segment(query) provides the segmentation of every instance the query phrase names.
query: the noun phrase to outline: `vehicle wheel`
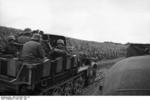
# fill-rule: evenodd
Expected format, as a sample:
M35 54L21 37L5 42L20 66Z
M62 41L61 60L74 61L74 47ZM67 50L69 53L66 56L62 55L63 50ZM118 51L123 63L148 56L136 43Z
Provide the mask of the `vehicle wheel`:
M83 89L85 84L85 80L81 77L80 77L74 81L73 92L75 95L81 95L82 93L82 89Z
M52 95L58 95L56 96L61 95L62 95L62 90L59 86L58 88L54 88L52 91Z
M73 86L72 82L68 82L70 83L65 84L63 91L63 95L72 95L73 94L72 89L73 91Z
M21 85L19 89L19 94L24 95L30 94L29 93L29 92L26 87L26 85Z
M52 90L46 90L48 91L41 92L40 95L52 95Z

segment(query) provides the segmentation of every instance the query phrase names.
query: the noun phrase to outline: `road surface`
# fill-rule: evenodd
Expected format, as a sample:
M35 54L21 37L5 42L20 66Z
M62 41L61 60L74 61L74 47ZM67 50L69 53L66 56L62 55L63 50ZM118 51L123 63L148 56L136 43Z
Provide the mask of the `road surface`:
M102 83L103 84L104 77L104 73L108 73L106 72L117 62L125 58L118 58L116 59L110 60L106 60L98 62L98 73L102 74L101 80L99 80L90 85L84 89L83 88L83 93L81 94L86 95L91 95L95 96L98 95L102 95L102 93L99 89L99 87Z

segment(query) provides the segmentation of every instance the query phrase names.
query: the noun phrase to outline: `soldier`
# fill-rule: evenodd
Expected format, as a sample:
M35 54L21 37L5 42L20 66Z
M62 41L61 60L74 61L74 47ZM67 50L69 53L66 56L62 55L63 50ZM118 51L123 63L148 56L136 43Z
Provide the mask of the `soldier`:
M12 54L16 56L17 53L22 46L22 45L16 42L16 39L14 35L10 35L9 37L8 35L7 42L7 47L5 48L5 52L3 53L8 54Z
M65 45L63 40L62 39L58 39L57 42L57 46L56 47L57 49L66 50L65 46L63 45Z
M45 57L45 53L40 43L41 37L42 36L38 34L34 34L29 42L26 42L23 47L22 51L22 55L21 56L23 60L28 61L32 61L30 62L35 61L43 61L41 60Z
M41 44L46 54L46 56L50 56L49 55L52 51L53 49L51 45L49 40L43 40L42 39Z
M68 53L63 40L62 39L58 39L57 42L57 46L53 49L53 53L51 54L51 58L53 59L57 59L55 58L60 57L65 56L70 54Z
M67 49L66 49L64 41L62 39L58 39L57 41L57 45L55 49L54 50L63 54L68 54Z
M5 50L7 43L2 35L1 37L0 35L0 53L2 54ZM1 34L1 33L0 32L0 34Z
M23 36L22 34L19 38L18 36L18 42L22 44L23 44L31 40L32 33L29 31L25 32L24 31Z
M50 42L50 38L46 39L44 37L44 33L45 32L41 31L37 34L40 34L42 38L42 40L40 42L45 52L47 58L48 56L48 59L51 53L52 53L52 49L53 49Z

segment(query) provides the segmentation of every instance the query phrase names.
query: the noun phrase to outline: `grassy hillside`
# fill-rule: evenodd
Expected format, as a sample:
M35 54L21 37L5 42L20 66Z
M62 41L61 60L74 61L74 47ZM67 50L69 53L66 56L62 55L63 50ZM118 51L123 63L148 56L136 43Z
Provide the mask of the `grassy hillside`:
M126 55L126 49L127 47L125 45L117 43L107 42L103 42L105 43L101 42L85 41L71 38L67 38L68 44L68 45L73 46L76 50L77 51L86 53L88 56L93 57L97 57L99 59L110 59L114 58L123 57Z
M109 42L106 42L102 43L104 42L99 43L101 42L85 41L77 39L75 39L67 37L67 45L70 46L74 47L75 51L78 52L82 52L86 54L91 57L95 57L99 59L110 59L115 58L122 57L126 55L126 46L122 44ZM0 45L5 45L6 37L11 34L15 35L17 37L19 33L21 33L23 30L12 28L4 27L0 26Z
M13 28L11 28L0 26L0 47L5 47L6 45L6 38L10 35L12 34L16 36L21 32L22 32L22 30Z

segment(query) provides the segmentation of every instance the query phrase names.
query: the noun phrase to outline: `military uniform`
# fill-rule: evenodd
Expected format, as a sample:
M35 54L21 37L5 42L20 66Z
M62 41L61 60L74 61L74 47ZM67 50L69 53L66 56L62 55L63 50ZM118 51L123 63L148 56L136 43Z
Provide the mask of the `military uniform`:
M24 32L21 36L18 37L18 42L22 44L23 44L31 40L31 35L32 35L31 31L26 31L28 32Z
M22 36L18 37L18 42L22 44L23 44L31 40L32 39L28 36Z
M52 50L53 49L50 43L48 43L50 42L46 40L42 40L41 43L42 46L44 50L48 57L49 54Z
M38 36L36 33L31 39L33 40L30 41L25 43L22 50L22 55L21 56L23 60L30 60L28 61L33 60L37 60L42 59L46 56L45 55L44 51L39 41L36 40L41 40L37 38Z
M12 35L13 36L8 36L7 43L7 47L6 45L5 52L3 53L7 54L11 54L16 55L17 51L19 51L22 46L22 45L16 42L15 40L16 40L14 36Z
M57 45L54 49L54 51L52 55L52 59L54 59L58 57L62 57L67 55L68 54L66 49L64 45L64 41L62 39L58 39L57 41Z

